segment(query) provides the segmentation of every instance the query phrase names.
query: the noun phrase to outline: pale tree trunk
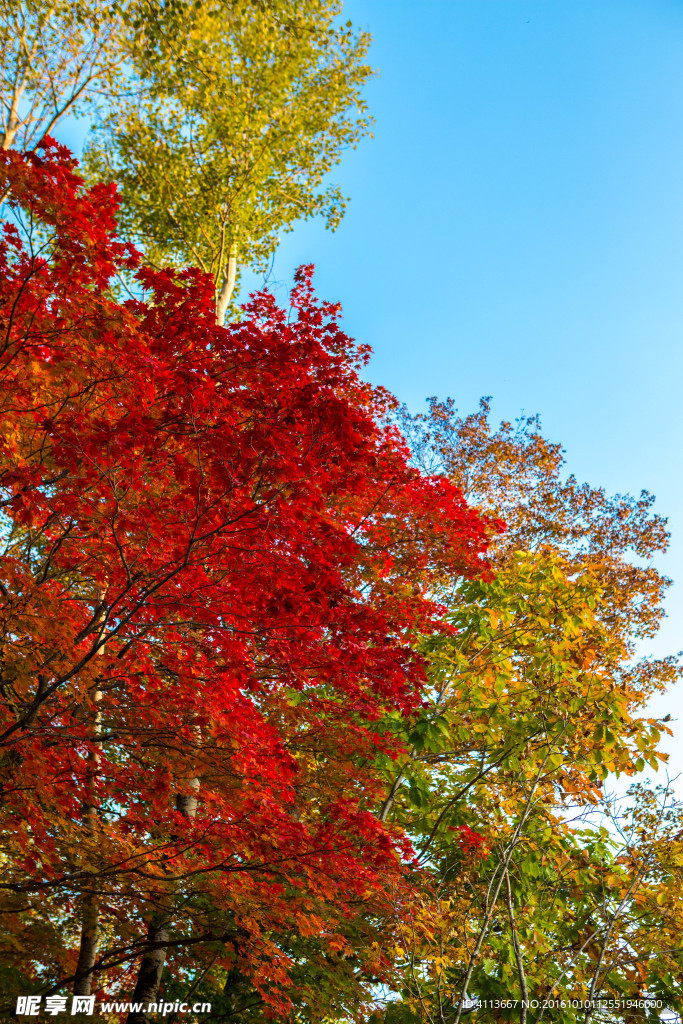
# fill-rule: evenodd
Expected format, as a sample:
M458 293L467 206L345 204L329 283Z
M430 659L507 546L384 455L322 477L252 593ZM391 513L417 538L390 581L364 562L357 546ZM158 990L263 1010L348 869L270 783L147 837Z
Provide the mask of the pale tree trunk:
M386 822L394 802L397 793L404 778L404 773L402 770L397 776L391 786L388 794L380 809L379 818L380 822Z
M2 149L7 150L11 147L22 122L19 116L19 102L25 89L26 81L25 75L22 82L14 87L7 117L6 129L3 134Z
M15 89L12 100L8 117L6 130L3 133L1 149L5 151L11 148L21 123L18 114L18 103L21 91ZM8 198L11 190L8 186L4 191L0 193L0 206L2 206Z
M97 958L99 922L99 902L97 888L97 880L93 878L90 891L81 897L81 938L77 965L73 988L74 995L91 995L93 974L92 969ZM83 824L88 836L88 843L94 848L99 818L97 787L97 779L101 757L101 716L99 705L102 698L102 692L98 687L94 694L94 712L91 736L92 744L86 782L86 797L83 808ZM101 610L95 622L102 629L105 611ZM101 604L104 596L103 592L98 595L98 608ZM104 645L97 651L100 656L104 654Z
M147 942L147 950L141 962L132 1002L143 1004L144 1009L140 1011L131 1011L127 1018L127 1024L148 1024L149 1018L146 1008L151 1003L157 1003L159 987L165 963L168 942L170 937L170 915L160 910L152 919L148 927ZM176 808L184 817L195 818L197 809L197 796L200 786L199 778L195 776L188 780L189 793L176 793ZM191 729L197 750L202 742L201 726L195 724Z
M231 246L225 273L217 299L216 308L216 316L217 324L221 326L224 325L226 312L234 290L236 275L237 244L234 241Z
M10 149L16 136L20 123L13 110L9 117L7 129L4 133L1 148L5 151Z

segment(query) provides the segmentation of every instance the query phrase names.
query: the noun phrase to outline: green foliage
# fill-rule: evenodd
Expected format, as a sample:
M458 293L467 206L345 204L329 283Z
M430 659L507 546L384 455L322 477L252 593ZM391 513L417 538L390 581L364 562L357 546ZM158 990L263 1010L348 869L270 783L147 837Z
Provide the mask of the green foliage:
M668 794L634 789L627 810L606 791L612 777L657 769L664 757L656 750L665 722L645 717L649 697L681 678L677 658L634 661L636 643L655 634L662 613L661 600L668 583L649 560L667 545L666 523L652 512L652 495L608 497L604 491L562 476L562 450L541 436L537 418L490 429L486 400L475 415L459 418L452 402L432 400L427 417L402 417L417 462L423 469L446 472L473 504L504 519L509 529L494 545L495 580L473 584L444 579L441 595L452 610L453 636L424 641L433 700L404 732L404 757L392 770L385 765L388 797L382 809L413 838L421 865L407 891L394 895L394 921L387 926L386 953L394 965L393 1006L377 1016L386 1022L405 1013L423 1021L457 1024L465 1015L479 1021L656 1021L662 1008L680 1012L681 948L675 934L680 925L681 812ZM641 1004L650 991L660 1000L660 1008ZM595 1003L611 999L607 1010Z
M22 150L35 147L46 134L52 134L66 115L92 116L94 105L115 100L121 88L121 72L126 56L122 18L98 0L0 0L0 32L3 42L0 52L0 143L3 149L13 147Z
M85 155L91 176L115 179L122 195L121 223L126 236L139 243L155 264L197 265L214 276L218 293L229 288L231 254L246 265L265 267L282 233L298 219L321 215L333 229L343 214L345 201L338 188L327 183L327 176L346 147L354 146L370 125L360 92L371 71L365 60L370 38L335 20L341 6L336 0L233 0L229 3L210 0L201 4L138 5L129 27L135 35L130 54L131 95L100 119L98 134Z
M405 827L420 852L421 872L416 872L409 890L395 896L392 946L397 1004L385 1018L392 1021L401 1007L421 1020L457 1020L459 999L480 998L476 1020L522 1020L521 1000L564 999L567 1008L552 1008L552 1020L575 1021L586 1014L569 1003L573 999L634 1000L653 989L669 1008L681 1008L680 995L661 979L659 961L680 965L670 934L660 942L662 894L671 892L671 873L661 870L663 822L669 820L669 863L679 854L671 809L649 803L648 829L633 823L646 814L642 808L629 817L610 807L603 788L607 776L658 766L657 744L664 725L639 715L648 693L619 674L625 646L603 619L601 589L592 572L577 573L569 560L547 551L511 554L493 582L462 582L453 595L452 637L425 641L432 685L431 703L405 735L405 759L386 773L388 791L399 777L390 816ZM466 842L469 828L482 843ZM621 1007L612 1019L630 1019ZM591 823L590 808L600 812Z

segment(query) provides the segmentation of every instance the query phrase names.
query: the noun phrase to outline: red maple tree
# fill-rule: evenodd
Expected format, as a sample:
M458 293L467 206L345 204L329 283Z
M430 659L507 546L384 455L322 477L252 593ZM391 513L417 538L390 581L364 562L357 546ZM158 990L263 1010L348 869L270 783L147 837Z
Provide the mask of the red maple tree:
M232 326L216 327L212 282L197 271L155 271L116 237L116 195L113 185L84 190L68 151L48 141L40 154L2 153L0 168L13 212L0 252L0 481L4 522L0 567L2 670L0 736L4 765L2 815L7 871L2 900L19 991L90 990L93 975L104 985L155 998L165 958L248 978L272 1009L285 1013L292 960L284 935L314 936L329 952L345 948L344 923L358 902L381 898L383 877L401 870L401 839L376 817L380 791L373 764L379 754L392 755L392 739L376 722L417 706L425 676L410 643L413 636L447 629L429 591L436 577L486 572L485 546L494 524L478 515L445 478L424 476L411 466L404 440L385 420L393 399L358 376L368 353L340 331L337 307L314 299L310 267L299 270L288 314L266 293L257 294ZM111 291L121 273L134 276L139 293L123 302Z

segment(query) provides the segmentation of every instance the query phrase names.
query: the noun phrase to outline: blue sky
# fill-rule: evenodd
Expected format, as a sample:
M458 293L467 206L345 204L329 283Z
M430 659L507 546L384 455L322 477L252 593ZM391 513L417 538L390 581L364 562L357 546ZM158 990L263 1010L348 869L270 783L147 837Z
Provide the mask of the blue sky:
M652 651L665 654L683 648L683 487L680 468L683 428L683 0L346 0L343 13L374 36L370 60L380 73L366 92L376 123L373 138L347 154L335 177L352 199L346 219L334 236L315 224L302 225L284 239L273 272L284 294L296 264L315 262L319 293L343 303L347 332L375 349L368 374L418 411L429 394L452 395L463 413L474 409L481 395L492 395L497 418L540 412L545 434L565 446L569 471L612 492L654 491L659 512L668 516L674 539L661 567L678 582L668 602L669 617ZM656 703L657 712L679 714L678 749L683 732L683 693ZM671 766L683 772L683 753L675 754Z

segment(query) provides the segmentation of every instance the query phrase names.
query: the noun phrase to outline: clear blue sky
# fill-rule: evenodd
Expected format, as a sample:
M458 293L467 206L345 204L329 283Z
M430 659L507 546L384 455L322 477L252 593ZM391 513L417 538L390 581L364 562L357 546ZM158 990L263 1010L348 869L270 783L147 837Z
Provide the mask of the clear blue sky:
M319 293L344 304L346 330L375 349L369 373L417 411L429 394L452 395L463 412L474 410L481 395L492 395L497 418L540 412L546 435L565 445L569 469L579 477L617 492L651 490L658 496L657 509L669 518L674 539L662 567L678 582L669 599L669 618L652 650L663 654L683 648L683 488L681 473L683 425L683 0L346 0L343 13L373 34L372 63L380 73L366 93L376 121L374 138L348 154L336 177L352 200L346 220L334 236L315 225L302 226L284 240L275 265L275 278L288 288L294 265L315 262ZM683 772L683 697L680 692L657 704L657 712L679 714L672 766Z

